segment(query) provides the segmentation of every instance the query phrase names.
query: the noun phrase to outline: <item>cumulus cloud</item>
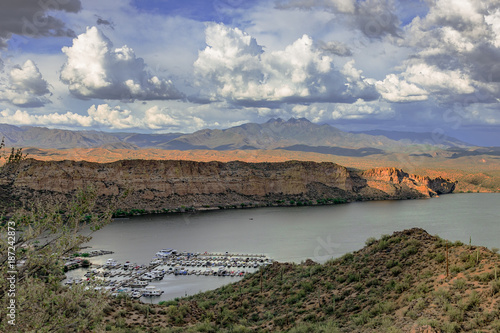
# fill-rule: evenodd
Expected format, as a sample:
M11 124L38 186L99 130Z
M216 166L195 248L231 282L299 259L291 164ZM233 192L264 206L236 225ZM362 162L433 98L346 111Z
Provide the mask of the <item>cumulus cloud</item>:
M426 100L429 96L433 96L437 98L449 99L450 96L465 95L474 93L475 89L469 76L459 70L442 70L436 66L427 64L418 60L409 62L404 72L398 75L392 74L387 75L385 79L376 83L376 86L382 97L391 102L404 102Z
M407 29L402 45L415 48L416 52L412 60L405 63L406 67L402 76L431 93L437 93L443 96L447 94L452 98L458 95L465 95L472 94L479 95L478 102L489 103L500 96L500 26L497 21L500 16L500 1L460 0L438 0L429 3L429 11L424 18L415 17Z
M198 84L211 100L217 100L221 98L243 103L261 102L266 103L279 102L289 102L296 103L325 101L340 102L354 101L358 98L369 98L373 99L375 90L370 88L370 81L366 80L358 73L351 75L352 71L347 70L344 74L334 68L332 56L315 46L312 39L306 35L289 45L283 50L264 52L262 46L258 45L255 39L237 28L229 28L222 24L212 24L207 27L206 32L207 47L199 53L199 57L194 64L195 72L198 80Z
M49 102L49 100L43 96L49 93L48 85L47 81L43 79L39 69L33 61L28 60L21 66L15 66L8 71L7 84L0 85L0 100L4 100L16 106L33 107L41 106Z
M369 102L359 99L353 103L315 103L308 105L297 105L291 106L286 110L286 114L282 114L281 117L288 117L292 116L297 118L304 117L315 123L331 123L332 121L347 120L357 120L364 119L369 121L378 120L386 120L395 117L395 112L388 103L376 101L371 101Z
M385 119L392 118L395 114L394 110L388 104L384 103L380 103L366 102L362 100L358 100L354 103L350 104L338 104L334 106L332 111L330 117L335 120L342 119L364 119L368 118L377 119Z
M276 0L276 8L285 10L296 9L308 10L315 9L321 9L330 11L336 14L354 28L359 30L366 36L370 38L379 38L388 35L399 37L401 31L400 27L400 21L395 12L394 1L390 0L366 0L362 1L350 0Z
M428 99L428 92L414 84L410 83L403 79L399 76L394 74L389 74L383 81L379 81L376 83L376 87L379 92L384 99L391 102L405 102L422 101Z
M62 68L60 76L61 81L68 85L70 92L77 97L83 99L93 98L127 100L158 100L179 99L184 95L178 91L170 80L162 79L149 73L142 58L137 58L133 50L126 45L120 48L114 48L112 42L100 31L95 27L91 27L84 33L75 38L71 47L65 47L61 50L66 54L67 60Z
M43 1L21 0L2 0L2 10L0 10L0 49L7 47L7 42L13 34L32 37L53 36L63 36L74 37L75 35L73 31L65 26L64 22L47 13L53 11L63 11L71 13L78 13L81 9L81 4L80 0L65 0Z
M3 122L15 125L38 125L42 126L49 125L73 125L85 127L90 127L93 123L92 119L89 117L70 112L64 114L56 113L46 114L40 115L36 114L32 114L26 111L20 110L12 111L8 109L6 110L0 111L0 121Z
M99 105L92 105L87 111L87 115L82 115L71 112L62 113L36 114L23 110L18 110L14 111L7 109L0 112L0 123L7 123L17 125L27 125L50 126L58 125L65 126L72 126L85 128L92 127L99 127L105 129L115 130L138 129L144 129L157 131L166 130L177 129L181 127L196 130L201 129L206 123L198 117L185 114L181 114L177 111L156 106L149 108L144 112L136 112L117 106L111 106L107 104L101 104Z

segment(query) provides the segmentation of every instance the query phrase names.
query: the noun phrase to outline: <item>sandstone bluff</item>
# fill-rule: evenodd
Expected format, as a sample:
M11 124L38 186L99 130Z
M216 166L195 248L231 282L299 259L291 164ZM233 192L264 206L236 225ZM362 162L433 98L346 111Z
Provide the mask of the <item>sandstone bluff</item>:
M36 198L43 200L49 197L68 198L79 189L90 185L94 187L103 199L119 196L126 191L130 193L121 204L121 209L143 209L148 211L171 210L186 207L201 208L258 205L292 204L303 203L314 204L326 198L350 201L359 200L409 199L430 197L440 194L450 193L454 190L456 183L439 177L434 179L409 174L399 169L391 168L380 168L363 171L353 170L330 162L318 163L314 162L292 161L279 163L211 162L198 162L182 160L124 160L105 164L86 162L64 161L42 161L27 159L17 166L5 169L0 181L3 200L8 197L14 197L17 204L32 202Z

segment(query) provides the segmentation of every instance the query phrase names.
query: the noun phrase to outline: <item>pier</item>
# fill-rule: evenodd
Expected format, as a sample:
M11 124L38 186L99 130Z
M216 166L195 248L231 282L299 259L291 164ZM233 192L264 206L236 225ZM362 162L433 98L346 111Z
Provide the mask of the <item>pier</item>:
M247 274L256 272L261 267L270 264L274 261L263 254L252 254L209 252L179 252L173 249L164 249L157 252L149 263L140 265L129 261L121 263L110 258L103 265L93 265L81 279L68 279L64 282L66 285L87 284L88 288L107 291L115 295L125 294L133 298L160 296L164 291L148 285L152 282L162 280L167 275L181 276L193 275L211 277L243 277Z

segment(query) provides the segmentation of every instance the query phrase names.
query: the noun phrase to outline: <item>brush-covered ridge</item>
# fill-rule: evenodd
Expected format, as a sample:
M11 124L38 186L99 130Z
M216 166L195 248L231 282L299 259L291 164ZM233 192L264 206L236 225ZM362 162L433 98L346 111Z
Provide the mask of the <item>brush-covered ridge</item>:
M368 239L365 248L321 264L308 260L301 264L275 263L240 281L215 290L157 305L148 305L123 299L116 300L114 305L106 310L107 329L116 331L201 332L461 332L500 332L500 258L496 249L490 250L485 247L466 245L458 241L450 243L421 229L415 228L384 236L380 239ZM448 277L446 269L448 261Z

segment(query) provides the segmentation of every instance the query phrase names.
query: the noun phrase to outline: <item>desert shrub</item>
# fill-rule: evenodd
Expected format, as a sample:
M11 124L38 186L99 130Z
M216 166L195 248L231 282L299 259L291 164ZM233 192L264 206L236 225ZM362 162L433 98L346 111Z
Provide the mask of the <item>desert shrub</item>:
M465 279L460 278L460 279L455 280L453 284L454 288L460 291L464 291L466 289L467 283Z
M480 282L488 282L494 279L494 274L491 272L485 272L473 278L476 280Z
M500 280L495 280L490 283L492 294L494 295L500 292Z
M375 243L378 240L374 237L370 237L365 241L365 245L368 246L369 246Z
M410 246L402 250L400 254L401 258L403 258L403 259L415 254L419 251L418 250L417 246L413 245L410 245Z
M399 265L399 261L395 260L390 260L386 262L386 268L390 269L394 267L395 266Z
M402 272L402 268L400 266L396 266L391 269L391 273L393 276L397 276Z
M445 255L441 253L439 253L433 258L435 259L437 263L443 263L446 259Z

